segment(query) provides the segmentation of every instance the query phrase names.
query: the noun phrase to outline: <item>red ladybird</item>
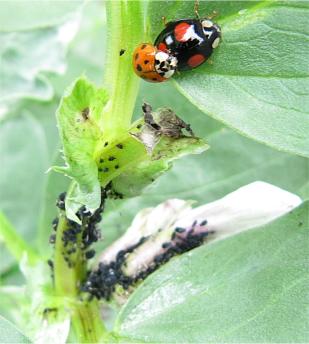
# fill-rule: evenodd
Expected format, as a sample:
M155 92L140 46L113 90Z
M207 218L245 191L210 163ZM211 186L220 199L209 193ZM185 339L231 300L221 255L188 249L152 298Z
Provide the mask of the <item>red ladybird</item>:
M185 70L189 70L199 66L207 60L218 45L221 37L221 31L220 27L209 19L206 18L202 19L197 18L195 19L185 19L174 21L167 23L165 28L157 37L154 44L158 49L168 53L177 58L177 70L181 71Z
M147 43L143 43L136 48L133 53L133 67L136 74L147 81L154 82L162 82L170 78L174 74L177 64L177 58L169 54L169 53L158 50L155 46Z

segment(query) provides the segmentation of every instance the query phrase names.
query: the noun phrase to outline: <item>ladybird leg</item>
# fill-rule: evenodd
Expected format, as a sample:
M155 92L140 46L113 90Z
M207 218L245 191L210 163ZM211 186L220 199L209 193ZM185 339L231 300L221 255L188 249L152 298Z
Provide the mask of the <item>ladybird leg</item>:
M201 18L199 16L199 11L198 13L199 9L199 0L195 0L194 7L194 11L197 18L197 19Z

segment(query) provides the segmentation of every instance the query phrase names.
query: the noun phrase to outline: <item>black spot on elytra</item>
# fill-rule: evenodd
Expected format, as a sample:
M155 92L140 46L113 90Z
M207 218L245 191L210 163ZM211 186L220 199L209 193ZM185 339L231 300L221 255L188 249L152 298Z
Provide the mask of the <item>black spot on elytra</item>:
M141 49L145 49L146 48L146 44L143 44L141 47Z
M142 66L141 68L140 64L136 64L138 65L136 67L138 71L142 71Z
M157 81L159 79L155 78L152 78L153 81Z
M137 60L139 56L139 54L137 52L135 55L135 60Z
M144 64L148 64L149 62L149 60L145 60L144 63Z

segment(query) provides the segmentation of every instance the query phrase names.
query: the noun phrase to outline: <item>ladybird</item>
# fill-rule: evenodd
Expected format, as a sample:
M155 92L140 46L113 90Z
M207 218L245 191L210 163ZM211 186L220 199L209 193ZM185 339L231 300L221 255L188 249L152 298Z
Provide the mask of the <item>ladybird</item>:
M143 43L138 46L133 53L133 67L136 74L142 78L147 81L154 82L162 82L170 78L174 73L176 69L177 65L177 58L166 52L161 51L157 49L153 44Z
M196 18L194 19L185 19L168 22L163 30L157 37L154 44L158 50L168 53L177 58L177 70L180 71L189 70L197 67L204 63L211 55L213 51L219 44L221 36L221 31L220 27L208 18Z

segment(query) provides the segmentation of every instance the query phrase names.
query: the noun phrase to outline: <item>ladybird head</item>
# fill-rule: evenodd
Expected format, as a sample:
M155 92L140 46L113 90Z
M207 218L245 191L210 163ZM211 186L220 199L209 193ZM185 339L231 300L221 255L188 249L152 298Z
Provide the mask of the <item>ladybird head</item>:
M174 73L177 66L177 58L165 52L159 50L151 44L145 43L140 45L133 51L133 67L136 74L142 78L147 81L154 82L162 82L170 78Z
M155 68L158 74L165 78L165 79L169 79L174 73L176 69L177 65L177 58L165 52L158 50L155 55Z
M208 40L211 45L212 48L216 48L219 44L221 36L221 28L215 23L209 19L206 18L201 20L201 24L203 28L204 33Z

